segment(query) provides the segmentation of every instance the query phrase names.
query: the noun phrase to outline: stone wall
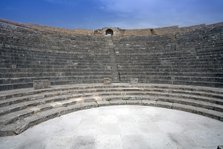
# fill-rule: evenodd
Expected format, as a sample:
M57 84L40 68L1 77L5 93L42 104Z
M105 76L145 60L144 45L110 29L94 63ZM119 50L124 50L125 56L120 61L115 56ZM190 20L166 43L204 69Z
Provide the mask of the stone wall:
M116 82L130 82L134 79L141 83L159 83L196 85L222 87L223 83L223 23L212 25L202 25L182 28L172 27L153 30L153 34L148 30L144 36L138 36L141 32L134 34L137 30L133 31L126 37L128 31L116 28L115 32L117 36L112 37L96 36L89 32L78 33L43 27L35 27L32 25L20 25L8 22L0 22L0 90L14 89L28 87L32 87L35 80L50 80L52 85L63 84L86 83L102 83L105 78L113 78L114 74L118 75ZM98 34L104 34L105 29L99 30Z

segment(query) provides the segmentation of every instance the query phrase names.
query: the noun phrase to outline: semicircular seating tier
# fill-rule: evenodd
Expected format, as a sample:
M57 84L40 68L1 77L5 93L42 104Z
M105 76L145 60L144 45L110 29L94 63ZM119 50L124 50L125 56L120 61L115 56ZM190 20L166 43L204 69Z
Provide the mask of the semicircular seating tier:
M223 121L223 23L179 28L168 28L136 30L127 30L116 28L109 28L112 32L112 36L106 36L107 28L95 31L86 31L82 30L78 31L59 29L34 25L28 25L20 24L4 21L0 21L0 124L1 128L0 132L0 136L19 134L30 127L41 122L60 115L74 111L87 108L109 105L126 104L131 104L155 106L181 110L199 114ZM33 89L34 81L40 82L44 80L50 81L51 87L43 89ZM111 82L104 83L107 78Z
M18 134L37 124L61 115L79 110L90 108L113 105L134 105L153 106L180 110L202 115L218 120L223 121L223 89L208 87L202 87L183 85L172 85L150 84L140 84L140 83L133 85L126 83L116 83L109 85L100 84L94 83L96 84L88 84L66 85L54 86L51 88L38 90L30 89L25 89L15 90L14 92L4 91L0 96L0 136L5 136Z

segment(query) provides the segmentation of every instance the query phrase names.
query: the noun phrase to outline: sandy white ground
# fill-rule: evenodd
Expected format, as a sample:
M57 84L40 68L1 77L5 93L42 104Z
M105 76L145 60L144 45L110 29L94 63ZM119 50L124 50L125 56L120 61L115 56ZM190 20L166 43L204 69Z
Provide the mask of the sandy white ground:
M161 108L138 106L112 106L108 107L103 107L79 111L56 118L40 124L32 128L17 136L5 137L0 138L0 149L163 149L161 148L170 149L216 149L218 145L223 144L223 122L218 121L201 116L185 112Z

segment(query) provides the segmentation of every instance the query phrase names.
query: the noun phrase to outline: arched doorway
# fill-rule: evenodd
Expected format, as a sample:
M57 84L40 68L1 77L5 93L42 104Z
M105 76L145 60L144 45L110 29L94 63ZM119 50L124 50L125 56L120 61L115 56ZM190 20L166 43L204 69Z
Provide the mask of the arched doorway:
M106 31L106 35L108 35L112 36L113 34L113 30L111 29L107 29Z

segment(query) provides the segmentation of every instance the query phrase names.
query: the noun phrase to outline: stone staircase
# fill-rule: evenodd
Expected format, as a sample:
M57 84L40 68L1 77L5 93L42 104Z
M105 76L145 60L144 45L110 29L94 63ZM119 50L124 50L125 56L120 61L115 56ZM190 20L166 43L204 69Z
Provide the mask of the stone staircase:
M109 37L106 37L107 42L106 46L107 45L105 49L108 49L110 56L111 63L112 77L112 81L115 83L119 83L120 80L118 79L120 79L118 71L118 67L116 61L115 45L113 43L112 36L107 36Z
M192 86L180 85L150 84L138 84L118 83L114 83L110 85L96 84L88 84L66 85L54 86L50 88L38 90L28 89L22 89L7 91L2 91L0 95L0 136L7 136L19 134L31 127L45 121L74 111L102 106L117 105L140 105L161 107L180 110L198 114L218 120L223 121L223 89L217 88Z

